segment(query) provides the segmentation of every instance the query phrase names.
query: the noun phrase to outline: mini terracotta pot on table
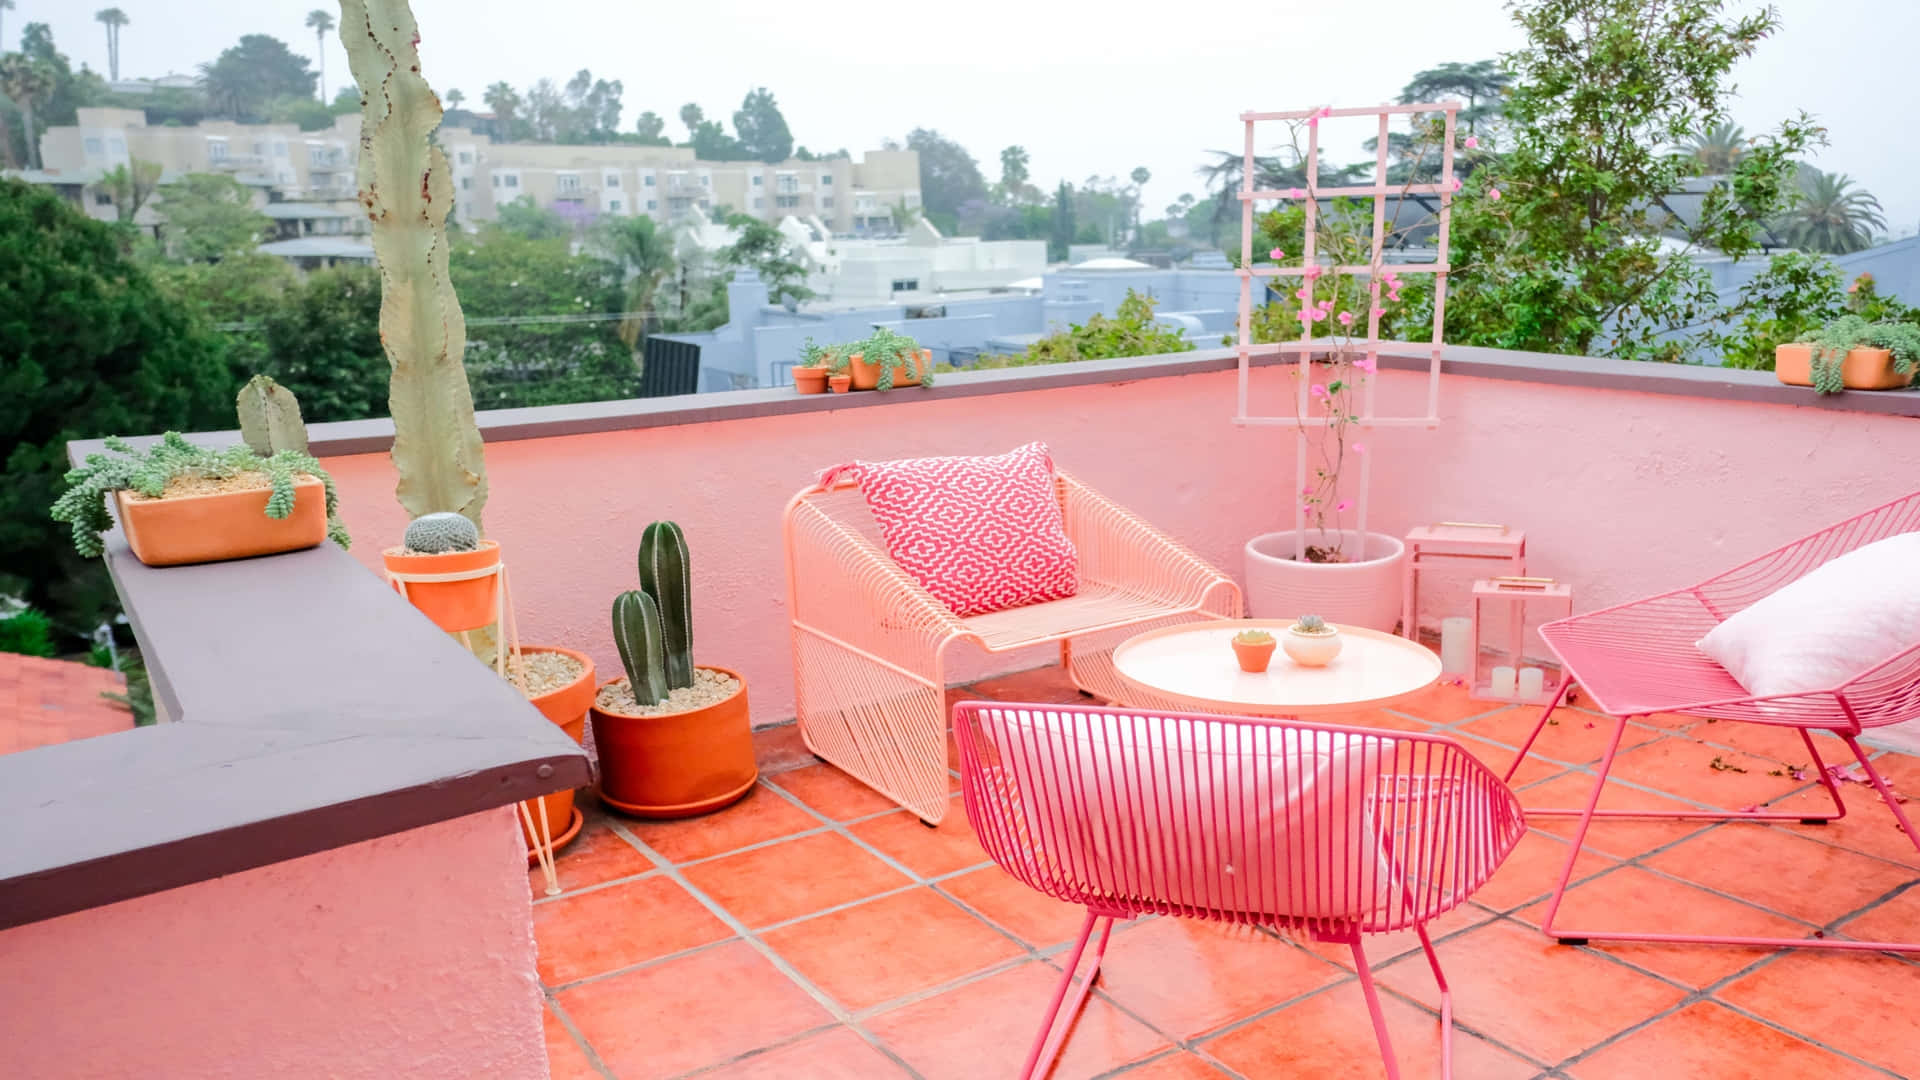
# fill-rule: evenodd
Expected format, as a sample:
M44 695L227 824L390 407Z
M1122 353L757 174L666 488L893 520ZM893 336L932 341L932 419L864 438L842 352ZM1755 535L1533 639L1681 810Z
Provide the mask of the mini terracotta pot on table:
M149 566L168 566L221 561L280 553L317 546L327 538L324 485L316 478L296 482L294 507L288 517L276 520L265 515L271 489L259 488L162 499L135 498L125 491L114 492L123 534L137 558Z
M445 631L455 633L479 629L493 623L497 617L500 574L477 572L498 567L500 556L498 542L483 539L478 550L426 555L409 553L403 548L388 548L382 554L386 570L395 575L436 575L473 573L477 576L460 580L429 582L394 581L394 588Z
M724 700L686 712L661 716L638 716L609 712L596 704L589 710L600 760L601 801L624 814L646 818L684 818L720 809L745 796L757 779L745 678L734 671L704 664L701 669L729 676L740 682L738 691Z
M1273 640L1255 643L1236 641L1231 642L1240 670L1249 673L1264 673L1268 668L1273 654L1277 646L1277 642Z
M582 653L560 647L523 646L520 654L552 653L567 656L582 665L582 671L572 682L528 699L550 721L560 728L577 744L582 743L588 714L596 691L595 669L591 658ZM554 850L560 849L577 837L585 820L575 807L575 790L569 789L544 796L539 801L544 805ZM523 818L521 825L530 863L537 861L536 839ZM541 820L537 809L532 816L536 824Z
M830 376L829 381L833 393L840 394L849 392L852 384L852 376L843 373Z

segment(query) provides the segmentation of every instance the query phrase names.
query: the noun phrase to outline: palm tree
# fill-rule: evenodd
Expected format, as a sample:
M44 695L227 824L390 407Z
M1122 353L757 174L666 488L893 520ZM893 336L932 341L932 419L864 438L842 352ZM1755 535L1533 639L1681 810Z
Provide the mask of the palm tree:
M1703 175L1716 176L1730 174L1750 143L1742 127L1728 121L1717 124L1705 132L1694 136L1680 147L1682 153L1692 159Z
M324 103L327 99L325 88L325 47L326 35L334 29L335 21L331 14L323 9L313 9L307 16L305 25L315 31L319 63L319 98Z
M1129 198L1132 204L1132 222L1134 237L1138 237L1141 226L1141 193L1145 185L1151 177L1150 171L1144 166L1138 166L1129 174L1134 188Z
M42 63L21 53L9 53L0 57L0 91L13 101L21 111L25 129L29 168L37 169L41 168L35 112L36 105L42 102L55 86L52 74Z
M446 95L446 100L450 109L459 109L466 98L463 92L455 88L448 91Z
M1886 228L1880 202L1869 192L1855 187L1851 178L1842 174L1828 173L1803 163L1795 174L1801 197L1780 223L1788 243L1800 249L1830 254L1845 254L1872 246L1875 232Z
M106 27L110 80L118 82L119 77L119 29L129 23L131 19L118 7L110 7L96 12L95 19Z
M671 233L658 227L650 216L612 219L598 234L599 245L606 257L622 268L626 283L624 314L618 330L622 342L637 353L649 327L656 321L655 299L662 284L671 278L675 267L675 242Z

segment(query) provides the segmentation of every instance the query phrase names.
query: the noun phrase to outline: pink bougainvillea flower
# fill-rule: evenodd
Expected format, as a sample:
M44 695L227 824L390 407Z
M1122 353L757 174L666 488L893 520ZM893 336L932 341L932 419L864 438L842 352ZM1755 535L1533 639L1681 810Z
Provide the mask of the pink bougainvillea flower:
M1488 189L1487 195L1488 199L1494 201L1498 201L1502 196L1500 190L1496 187Z
M1305 196L1305 192L1300 187L1291 187L1288 192L1288 197L1294 199L1299 199Z
M1331 298L1322 298L1316 305L1320 310L1325 311L1331 310L1334 302Z
M1371 314L1376 317L1383 316L1386 314L1386 308L1377 306L1372 309Z
M1463 144L1466 149L1478 149L1478 138L1472 135L1468 135L1464 140Z
M1277 262L1285 257L1285 251L1279 247L1273 247L1269 254L1271 259Z
M1308 266L1304 271L1304 277L1309 281L1317 280L1324 272L1322 266L1316 265Z
M1344 512L1352 508L1353 503L1351 499L1342 499L1336 504L1335 508L1336 512Z
M1298 299L1305 301L1311 299L1311 287L1303 286L1296 290L1294 296Z
M1343 310L1338 313L1337 319L1344 327L1350 327L1354 321L1354 317L1351 312Z
M1324 385L1316 384L1310 388L1310 397L1317 399L1324 399L1328 397L1328 391Z
M1358 370L1368 374L1372 374L1377 372L1377 360L1372 357L1362 357L1353 361L1353 366Z
M1312 313L1312 321L1316 322L1323 321L1327 316L1327 309L1323 308L1316 308Z
M1365 444L1355 442L1351 447L1352 452L1356 454L1364 455L1367 449Z

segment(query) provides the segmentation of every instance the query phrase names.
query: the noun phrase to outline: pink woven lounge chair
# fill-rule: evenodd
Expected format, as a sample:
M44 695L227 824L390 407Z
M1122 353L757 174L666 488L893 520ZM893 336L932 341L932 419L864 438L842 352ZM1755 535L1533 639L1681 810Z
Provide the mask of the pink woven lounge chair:
M1694 586L1546 624L1539 633L1564 664L1562 686L1506 772L1509 780L1571 688L1578 684L1616 724L1584 809L1528 809L1529 816L1577 816L1579 823L1543 923L1545 933L1571 945L1604 940L1852 950L1920 951L1920 943L1665 934L1565 928L1556 920L1586 834L1596 819L1636 819L1781 822L1818 825L1844 817L1846 805L1809 732L1824 729L1846 744L1904 832L1920 850L1920 834L1856 738L1865 730L1920 718L1920 642L1888 642L1888 657L1850 680L1818 691L1765 698L1752 696L1719 664L1702 653L1694 643L1726 619L1831 560L1873 542L1920 529L1920 491L1800 539ZM1820 781L1835 805L1834 813L1812 816L1774 812L1599 810L1598 805L1629 719L1659 713L1683 713L1798 730Z
M1063 472L1055 473L1066 532L1079 552L1078 595L964 618L955 615L889 557L861 492L851 482L811 487L794 496L786 511L784 527L799 727L808 749L933 824L942 821L951 800L946 709L946 655L959 642L993 653L1056 645L1063 665L1078 688L1105 701L1120 698L1121 688L1111 662L1112 649L1131 634L1165 625L1241 615L1241 593L1233 580L1169 537Z
M1410 928L1417 934L1440 989L1444 1028L1442 1074L1451 1077L1452 998L1427 932L1429 921L1462 903L1491 877L1525 832L1521 807L1507 786L1459 745L1444 737L1262 719L1056 705L962 702L953 709L967 815L990 857L1022 883L1059 900L1085 906L1088 913L1021 1073L1022 1079L1046 1075L1098 973L1114 920L1154 913L1259 926L1349 946L1390 1080L1400 1075L1361 938ZM1066 1005L1082 955L1097 931L1092 964Z

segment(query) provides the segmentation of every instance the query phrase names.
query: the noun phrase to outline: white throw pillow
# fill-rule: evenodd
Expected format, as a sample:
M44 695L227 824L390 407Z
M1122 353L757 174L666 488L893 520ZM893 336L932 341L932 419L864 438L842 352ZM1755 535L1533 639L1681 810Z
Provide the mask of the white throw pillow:
M1920 641L1920 531L1887 538L1835 558L1724 621L1695 644L1754 696L1767 697L1830 689Z

